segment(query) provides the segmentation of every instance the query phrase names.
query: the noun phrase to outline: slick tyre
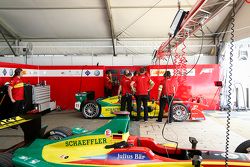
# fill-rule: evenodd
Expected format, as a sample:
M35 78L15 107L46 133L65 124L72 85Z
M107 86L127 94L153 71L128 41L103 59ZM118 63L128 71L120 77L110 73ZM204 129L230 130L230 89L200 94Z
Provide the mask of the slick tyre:
M250 140L248 140L242 143L236 148L235 152L240 153L245 153L250 154Z
M45 134L45 138L53 140L59 140L65 138L69 136L72 136L72 130L70 128L66 127L62 127L64 126L61 127L57 127L49 131Z
M101 109L95 101L89 101L85 103L81 109L82 114L84 118L89 119L91 119L99 117L101 112L100 113Z
M12 160L12 154L10 153L0 153L0 167L13 167Z

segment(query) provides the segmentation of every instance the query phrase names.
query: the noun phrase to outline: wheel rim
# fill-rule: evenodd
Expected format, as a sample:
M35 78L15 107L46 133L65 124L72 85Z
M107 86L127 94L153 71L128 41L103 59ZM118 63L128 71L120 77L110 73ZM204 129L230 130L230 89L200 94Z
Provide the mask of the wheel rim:
M177 121L183 121L187 119L188 117L188 112L185 106L179 104L175 104L177 105L174 105L172 111L173 109L173 119Z
M53 136L49 136L48 139L53 140L59 140L63 139L63 137L58 135L51 135Z
M88 103L84 106L83 110L84 114L85 115L89 118L91 118L95 117L98 111L98 109L96 105L92 103Z

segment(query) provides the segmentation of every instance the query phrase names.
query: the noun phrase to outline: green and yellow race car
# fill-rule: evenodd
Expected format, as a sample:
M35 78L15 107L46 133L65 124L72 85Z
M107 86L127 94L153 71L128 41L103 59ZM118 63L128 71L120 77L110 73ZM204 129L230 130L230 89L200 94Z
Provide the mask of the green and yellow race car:
M114 112L116 112L120 111L120 102L118 96L114 96L107 98L99 98L95 100L92 99L93 96L89 96L89 92L81 92L83 93L78 93L75 95L76 99L75 106L75 110L76 110L82 113L83 117L89 119L101 117L113 117L115 116ZM148 102L148 105L149 117L153 117L158 116L159 110L159 105L153 100ZM132 115L135 116L136 114L136 103L134 98L132 104L133 110ZM143 106L141 115L143 116Z
M189 139L192 144L192 148L178 148L177 145L173 146L156 143L153 138L134 136L130 135L129 132L130 119L127 112L117 112L118 115L111 120L106 124L96 129L96 130L77 133L73 134L71 128L59 127L45 133L44 138L36 139L29 145L15 150L13 154L8 152L0 153L0 166L9 167L15 166L16 167L98 167L105 167L109 166L113 167L117 166L124 167L190 167L206 167L225 166L225 152L221 151L200 150L196 149L197 139L190 137ZM227 162L228 167L238 167L249 166L250 162L249 152L250 144L250 139L240 144L234 153L228 153Z
M99 98L95 100L94 101L94 97L93 93L89 92L80 92L82 93L78 93L74 96L76 97L75 108L78 111L82 113L83 117L89 119L101 117L112 117L116 116L112 113L120 111L120 102L118 98L118 96L115 96L107 98ZM171 109L173 114L173 120L176 121L181 122L187 120L205 120L205 115L201 112L208 107L206 104L190 101L182 101L178 99L174 99ZM159 112L159 102L153 99L148 102L148 113L149 117L157 117ZM133 98L132 106L133 110L132 112L132 116L136 116L137 114L136 100L134 99ZM143 116L144 112L143 106L141 106L142 110L140 115ZM165 111L167 111L163 114L167 114L168 108L166 105Z

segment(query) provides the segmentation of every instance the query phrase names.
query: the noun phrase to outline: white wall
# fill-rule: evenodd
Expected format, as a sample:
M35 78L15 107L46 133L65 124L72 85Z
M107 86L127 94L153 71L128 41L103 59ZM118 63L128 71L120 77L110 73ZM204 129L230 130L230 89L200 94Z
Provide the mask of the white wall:
M36 56L38 55L28 56L27 63L27 64L36 65L95 65L99 62L99 65L118 66L123 66L144 65L152 65L152 55L148 54L143 54L141 55L119 55L115 57L111 55L86 56L79 56L71 55L73 56L53 55L45 55L47 56L42 55ZM15 63L26 64L26 58L22 56L20 57L6 56L8 57L0 57L0 61L3 62L10 62ZM216 64L216 56L201 55L199 59L198 64ZM193 56L187 56L187 64L195 64L197 60L198 56L199 55L195 55ZM167 64L167 62L163 60L162 59L161 64ZM168 64L172 64L171 60Z

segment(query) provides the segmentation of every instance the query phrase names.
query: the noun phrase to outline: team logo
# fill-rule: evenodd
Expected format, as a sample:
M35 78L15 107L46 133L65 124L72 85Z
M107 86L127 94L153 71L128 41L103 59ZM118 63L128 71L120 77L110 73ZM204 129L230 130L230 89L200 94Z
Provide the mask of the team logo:
M95 76L99 76L100 75L100 71L98 70L97 69L94 73Z
M87 70L85 73L88 77L90 75L90 71Z
M110 129L106 129L105 131L105 135L106 137L110 137L112 133Z
M4 76L7 74L7 70L5 68L2 72Z
M13 69L10 69L9 71L9 75L12 76L14 75L14 73Z

